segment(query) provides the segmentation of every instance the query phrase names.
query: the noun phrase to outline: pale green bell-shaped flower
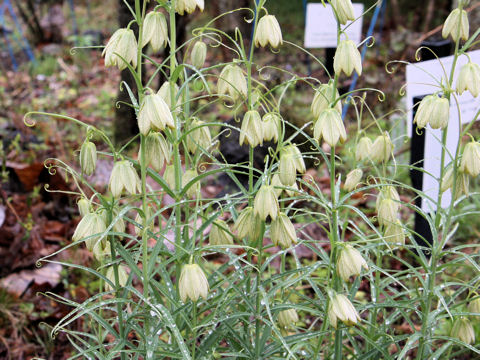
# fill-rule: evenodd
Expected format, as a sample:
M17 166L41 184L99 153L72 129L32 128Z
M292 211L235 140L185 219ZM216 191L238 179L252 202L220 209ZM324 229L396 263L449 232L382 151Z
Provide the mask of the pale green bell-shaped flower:
M102 53L105 58L105 67L113 66L117 66L120 70L124 70L130 62L135 68L137 65L137 54L138 48L136 39L134 33L131 29L122 28L115 31L115 32L107 43Z
M279 23L274 15L264 15L258 22L257 30L256 31L254 41L256 47L260 46L265 48L269 43L272 48L277 48L283 44L282 32Z
M144 22L142 36L142 48L150 43L151 47L154 52L158 52L162 48L166 46L168 42L168 29L166 19L163 13L154 11L150 11L146 16Z
M195 302L201 297L206 300L208 295L209 289L209 285L208 280L206 276L201 267L196 264L188 264L183 266L180 276L178 286L179 290L180 298L184 303L189 299Z
M450 35L455 42L459 39L467 40L469 36L469 23L467 13L465 10L460 10L459 8L455 8L449 15L445 21L442 31L443 38L447 38Z
M479 65L470 61L468 63L461 67L457 80L456 85L456 91L460 96L466 90L470 92L475 99L480 93L480 65Z
M355 308L348 298L344 295L335 293L330 296L330 301L327 312L329 321L332 326L336 329L338 320L342 321L346 326L352 326L356 324L361 320L359 315Z
M342 40L339 44L336 51L334 59L334 70L336 75L340 76L343 71L347 76L351 76L354 70L355 70L359 77L362 73L362 62L361 55L356 45L353 41L349 40Z

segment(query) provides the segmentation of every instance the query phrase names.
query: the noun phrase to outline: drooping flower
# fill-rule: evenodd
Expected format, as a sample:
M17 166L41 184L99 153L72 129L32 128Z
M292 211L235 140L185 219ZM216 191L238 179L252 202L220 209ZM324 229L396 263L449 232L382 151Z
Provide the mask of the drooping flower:
M150 165L158 172L162 169L165 163L170 163L171 155L171 151L170 146L165 139L161 133L157 132L151 132L146 136L145 147L146 151L145 154L146 162L147 166Z
M448 99L434 95L428 95L423 98L416 112L415 116L414 121L419 129L424 128L428 123L434 129L444 129L448 125L449 117L449 103Z
M261 118L259 113L255 110L248 110L245 115L242 122L240 135L239 140L240 145L243 145L244 143L249 144L252 148L263 144L263 137L264 139L263 131L263 126Z
M271 223L270 233L271 239L274 245L279 246L284 249L288 248L293 244L297 242L297 238L295 229L289 217L284 213L280 212L275 220Z
M241 239L247 237L251 240L256 240L260 236L261 226L261 220L254 212L253 207L247 207L241 211L234 224L233 230L237 232L237 236Z
M456 91L460 96L466 90L470 92L475 99L480 93L480 65L479 65L470 61L468 63L461 67L457 80L456 85Z
M220 219L216 219L212 224L209 236L209 241L211 245L233 245L233 237L230 232L229 228L226 222Z
M102 54L105 58L105 67L116 66L121 70L125 69L130 62L135 68L137 65L137 41L132 30L125 28L121 28L114 33L103 50Z
M212 144L211 134L208 126L202 121L196 118L193 118L188 130L190 131L187 135L186 140L186 144L187 150L193 154L195 154L198 149L202 149L207 150Z
M121 266L118 266L118 284L120 287L124 287L127 283L128 279L127 267L123 265L119 265ZM114 266L109 266L107 269L105 276L111 283L115 284L115 270ZM114 289L110 283L109 282L105 282L105 290L108 291L113 291Z
M167 127L174 128L174 119L168 106L161 96L157 94L150 94L145 96L138 112L138 126L140 131L143 135L147 135L150 130L153 129L163 130Z
M459 39L467 40L469 36L469 23L467 13L465 10L461 10L457 8L450 13L445 22L442 30L442 34L443 38L447 38L450 35L455 42Z
M345 25L349 20L351 21L355 20L355 18L353 6L351 0L332 0L331 3L332 6L335 10L340 24Z
M344 189L349 192L355 189L360 182L362 178L364 172L360 169L355 169L353 170L347 174L346 179L344 186Z
M362 161L368 159L371 152L372 144L373 146L372 142L369 137L364 136L363 137L359 139L356 150L355 155L356 160L358 161Z
M349 77L353 72L355 70L359 76L362 74L362 62L361 55L356 45L353 41L349 40L342 40L339 44L336 51L334 59L334 70L336 75L340 76L343 71Z
M197 41L194 45L191 54L191 61L192 65L198 69L201 69L204 65L206 57L207 51L207 45L202 41Z
M278 315L278 323L281 328L286 329L290 328L291 327L296 324L299 320L298 314L294 308L290 308L292 309L288 309L280 311Z
M163 13L154 11L147 13L145 18L144 23L142 35L142 47L143 47L150 43L153 51L157 52L168 43L168 29L166 19Z
M182 302L186 302L187 298L195 302L201 297L206 300L208 295L209 288L209 284L206 276L202 269L196 264L188 264L183 267L180 275L179 284L179 292Z
M349 281L350 276L357 276L361 274L362 268L368 271L368 266L365 260L362 256L361 253L350 245L347 245L342 248L339 253L336 265L336 269L338 274L344 281Z
M281 118L278 113L270 112L264 115L262 119L263 125L263 132L265 141L272 141L277 142L281 129Z
M278 201L273 185L262 185L258 191L255 197L254 202L254 210L255 214L265 221L269 215L272 220L275 220L279 211L279 205Z
M338 320L342 321L345 325L350 326L357 324L357 322L361 320L360 317L355 308L348 298L345 295L336 293L330 296L330 301L328 309L328 317L330 322L332 326L336 329Z
M106 225L104 220L102 216L98 213L87 213L81 220L78 224L72 237L72 241L79 241L85 239L85 244L88 250L92 251L96 243L100 241L102 235L106 229Z
M190 14L190 13L194 12L197 7L198 7L200 11L204 11L204 0L176 0L175 5L175 10L178 14L183 15L186 13Z
M218 92L221 95L228 95L235 100L241 97L247 97L247 83L244 75L242 69L238 65L234 64L229 64L224 67L219 76L217 84Z
M342 107L339 93L337 89L335 89L333 81L331 81L326 84L322 84L316 89L314 97L311 106L311 111L316 120L323 111L331 107L330 105L336 100L335 108L340 114L342 111Z
M467 344L471 344L475 342L475 332L473 327L470 321L466 317L460 316L462 317L457 318L454 323L451 332L451 336Z
M389 135L388 132L384 132L384 133L376 138L372 146L369 154L369 158L374 162L384 162L388 161L392 154L394 147Z
M257 30L256 30L254 42L256 47L260 46L263 47L267 46L269 43L271 47L276 48L283 44L282 32L279 23L274 15L265 15L259 20Z
M82 171L89 177L95 171L97 159L97 153L95 144L92 142L87 140L82 144L80 152L80 163Z
M465 147L463 152L461 161L460 170L474 177L478 176L480 173L480 143L474 141L470 141Z
M140 179L138 175L131 162L126 160L125 160L115 162L110 178L109 183L109 188L112 194L115 198L119 197L124 190L133 195L140 191L141 186Z
M314 125L314 138L320 142L322 137L326 143L332 147L336 146L340 142L344 142L347 137L345 128L341 117L339 112L334 109L330 108L323 111Z

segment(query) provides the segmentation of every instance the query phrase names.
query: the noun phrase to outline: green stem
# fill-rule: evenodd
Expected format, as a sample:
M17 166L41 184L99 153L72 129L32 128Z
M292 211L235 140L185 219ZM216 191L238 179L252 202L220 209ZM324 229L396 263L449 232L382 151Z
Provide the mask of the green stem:
M417 353L417 359L422 360L424 356L426 345L430 340L432 327L429 321L432 304L435 297L434 290L436 278L437 267L441 251L441 247L437 246L439 239L433 238L432 251L429 270L427 276L427 297L424 308L422 312L422 327L421 331L422 335L419 342L419 349ZM435 218L435 228L439 230L442 213L442 197L443 193L441 191L442 183L445 173L446 149L448 126L443 130L442 137L442 146L440 168L439 189L437 199L437 210ZM451 92L456 65L459 57L459 37L456 41L453 61L449 76L448 89L446 96L450 104ZM452 199L447 215L448 219L444 226L441 236L442 238L440 242L442 245L448 233L450 220L453 207L455 186L457 174L456 167L456 163L454 163L454 185L452 189ZM455 161L456 162L458 157L458 148L462 139L458 138L457 151ZM459 21L458 28L459 32L461 23ZM462 10L462 5L460 2L459 9Z
M197 329L197 301L193 302L192 317L192 347L191 352L192 356L192 360L195 360L196 352L196 347Z
M173 137L174 139L173 147L174 161L175 183L175 191L177 195L182 191L182 168L180 152L180 147L181 123L175 111L173 111L172 114L174 121ZM170 76L172 76L176 68L176 25L175 10L176 0L172 0L169 8L170 30ZM182 210L181 199L177 196L174 208L175 216L175 243L176 251L182 247L182 230L181 226L182 222ZM176 279L178 280L180 276L182 264L181 258L177 256L176 267ZM175 101L175 84L170 81L170 96L172 107Z

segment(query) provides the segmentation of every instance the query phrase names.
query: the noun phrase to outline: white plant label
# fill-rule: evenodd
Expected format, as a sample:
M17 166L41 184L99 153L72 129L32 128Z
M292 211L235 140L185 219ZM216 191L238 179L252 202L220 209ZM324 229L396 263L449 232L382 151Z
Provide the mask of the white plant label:
M337 25L333 10L330 5L323 6L321 3L307 3L306 20L304 44L305 48L337 48ZM362 41L362 29L364 5L362 4L353 4L355 17L357 20L353 22L346 22L348 23L341 28L347 28L346 31L348 38L358 44Z
M432 94L440 90L439 81L445 82L449 76L453 63L454 56L441 58L407 65L406 71L407 83L407 104L408 112L407 121L408 137L415 131L413 121L413 105L414 97ZM422 209L427 212L436 212L436 201L438 195L442 144L441 143L441 131L432 129L429 125L425 129L425 146L423 182L423 192L427 195L422 200ZM480 100L475 98L466 90L461 96L456 96L458 105L453 94L450 103L450 114L446 148L447 148L445 167L449 164L455 156L458 139L460 132L458 107L460 107L461 123L465 124L471 122L480 109ZM443 194L441 207L445 208L450 205L452 191L448 190ZM458 59L454 79L454 86L460 69L468 60L466 56L462 56ZM468 52L473 62L480 63L480 50Z

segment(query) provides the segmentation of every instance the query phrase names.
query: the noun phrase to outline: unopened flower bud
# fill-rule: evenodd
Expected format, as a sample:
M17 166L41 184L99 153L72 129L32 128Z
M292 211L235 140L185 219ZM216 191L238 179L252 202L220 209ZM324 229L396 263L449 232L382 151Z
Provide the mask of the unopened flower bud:
M164 82L160 88L157 93L165 102L170 109L177 112L180 110L181 99L177 97L179 92L179 88L177 84L173 84L174 89L173 94L174 99L177 99L176 104L172 106L171 93L171 83L169 82Z
M141 185L138 175L131 162L126 160L122 160L115 163L110 177L109 184L109 188L112 194L115 198L119 197L124 190L133 195L140 191Z
M289 217L284 213L280 212L275 220L271 224L270 233L271 239L274 245L279 246L284 249L289 248L292 244L297 242L297 238L295 229Z
M116 31L109 40L102 53L102 56L105 56L105 67L116 66L121 70L125 69L130 62L135 68L137 65L137 42L134 34L132 30L124 28L121 28Z
M204 11L204 0L176 0L175 5L175 10L178 14L183 15L185 14L183 13L193 13L197 7L198 7L200 11Z
M269 215L272 220L276 218L279 211L279 205L277 197L273 185L262 185L258 191L255 197L254 202L254 208L255 214L259 216L262 220L266 220Z
M337 261L336 265L336 269L338 274L344 281L349 281L350 276L357 276L361 274L362 268L368 271L368 266L365 260L362 256L361 253L350 245L346 244L340 251Z
M183 267L180 275L179 284L179 292L181 300L185 303L188 298L194 302L196 302L201 296L205 301L208 295L209 289L209 284L206 276L202 269L196 264L188 264Z
M260 236L261 226L261 220L254 212L253 207L247 207L241 211L234 224L233 228L237 235L240 239L248 237L252 240L256 240Z
M82 197L77 203L78 209L81 216L82 217L86 216L89 212L90 214L90 202L86 199Z
M158 172L163 168L165 162L169 163L171 156L171 151L170 146L165 139L161 133L157 132L151 132L146 136L145 147L145 157L147 166L150 165Z
M467 344L473 344L475 341L475 332L473 327L471 323L467 318L462 316L456 319L453 325L451 332L451 336Z
M191 54L191 62L194 67L198 69L201 69L204 65L206 57L207 51L207 45L202 41L197 41L194 45Z
M472 96L476 98L480 93L480 65L479 65L470 61L468 63L461 67L457 80L456 85L456 91L460 96L466 90L470 92Z
M376 138L371 148L369 156L372 161L377 162L385 162L389 160L392 155L393 149L394 147L389 135L388 132L384 132L384 133Z
M342 321L345 325L350 326L357 324L357 322L361 320L360 317L355 308L348 298L345 295L336 293L330 296L330 302L328 308L328 315L329 321L336 330L338 320Z
M147 135L150 129L164 130L167 126L173 129L174 125L174 121L170 110L168 106L161 96L157 94L150 94L145 96L138 113L138 126L140 131L143 135Z
M367 137L365 136L359 139L355 153L355 157L357 161L362 161L368 158L371 151L372 145L372 141Z
M206 150L212 145L212 141L209 126L202 121L198 119L194 118L191 123L188 130L189 132L186 138L186 146L188 151L194 154L200 149Z
M360 169L355 169L353 170L347 174L346 179L344 186L344 189L349 192L355 189L360 182L362 178L364 172Z
M280 26L275 16L273 15L264 15L259 21L255 36L254 42L256 47L260 46L265 48L269 43L271 47L276 48L283 44L282 34Z
M350 40L342 40L339 44L336 51L334 59L334 70L336 75L340 77L342 70L349 77L353 72L355 70L359 76L362 74L362 61L360 53L357 48L356 44Z
M480 316L480 299L478 296L477 298L473 300L469 303L467 308L469 312L474 313L477 315L475 316Z
M295 325L299 320L298 314L297 313L295 309L291 308L292 309L283 310L279 312L278 317L278 322L279 326L283 329L287 329Z
M455 43L459 39L467 40L469 36L469 23L467 13L465 10L461 10L457 8L450 13L445 22L443 27L442 34L443 38L447 38L450 35Z
M397 218L394 222L386 225L384 233L384 239L387 244L391 244L399 246L403 246L405 243L405 233L402 224Z
M84 216L78 224L72 238L73 241L79 241L85 239L85 243L88 250L92 251L96 243L100 240L101 236L106 230L106 226L105 222L103 218L100 214L96 213L89 213Z
M142 48L150 42L153 52L157 52L168 43L168 30L166 19L163 13L154 11L147 13L144 21L142 37Z
M324 110L330 108L330 105L340 97L338 90L334 87L334 83L331 81L327 84L321 84L316 91L311 105L311 112L316 120ZM342 107L341 102L342 101L338 100L335 105L335 109L340 113L342 112Z
M230 232L229 228L225 221L218 219L212 223L212 227L210 231L209 238L210 245L233 245L233 237Z
M219 95L228 95L235 100L241 97L247 97L247 83L244 75L242 69L237 65L233 64L229 64L224 67L219 76L217 86Z
M94 143L89 141L85 141L81 146L80 155L80 163L82 171L89 177L95 171L97 159L97 154L96 147Z
M246 112L242 122L240 135L239 140L240 145L243 145L244 143L248 144L252 147L255 147L259 145L263 145L263 127L261 118L259 113L255 110L251 110Z
M182 178L182 187L185 188L188 183L197 177L198 177L198 173L195 169L186 170ZM200 182L201 181L197 180L194 184L189 187L186 193L187 197L192 198L196 197L197 193L201 192L200 191Z
M276 113L271 112L265 114L262 119L263 123L263 133L265 141L269 141L273 140L274 142L278 142L278 138L281 130L281 120L280 115Z
M336 146L339 141L344 142L347 137L345 128L340 114L337 110L329 108L323 111L314 125L314 138L320 142L322 137L326 143L332 147Z
M414 121L419 129L424 128L428 123L434 129L444 128L448 125L449 115L449 104L448 99L444 98L440 98L436 95L429 95L424 97L420 103L415 115Z
M462 157L461 161L460 170L474 177L478 176L480 173L480 143L476 142L477 141L472 141L465 146Z
M335 10L338 20L339 24L346 25L347 21L351 21L355 20L355 18L353 6L351 0L332 0L331 3L332 6Z
M127 284L128 278L127 267L123 265L119 265L118 268L118 285L119 287L123 287ZM115 270L114 266L111 266L107 268L106 275L105 275L108 280L115 285ZM109 282L105 282L105 290L108 291L113 291L114 289L110 283Z

